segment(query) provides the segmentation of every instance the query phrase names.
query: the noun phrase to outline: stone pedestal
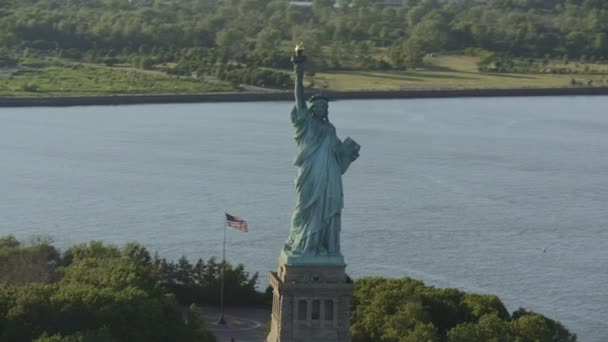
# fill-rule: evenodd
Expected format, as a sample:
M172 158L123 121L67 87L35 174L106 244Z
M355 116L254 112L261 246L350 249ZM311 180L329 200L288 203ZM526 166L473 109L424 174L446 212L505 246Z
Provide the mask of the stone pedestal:
M349 330L350 326L350 299L355 286L345 272L345 265L320 263L290 265L282 259L277 272L269 272L269 282L273 289L273 301L271 331L267 338L267 342L350 342Z

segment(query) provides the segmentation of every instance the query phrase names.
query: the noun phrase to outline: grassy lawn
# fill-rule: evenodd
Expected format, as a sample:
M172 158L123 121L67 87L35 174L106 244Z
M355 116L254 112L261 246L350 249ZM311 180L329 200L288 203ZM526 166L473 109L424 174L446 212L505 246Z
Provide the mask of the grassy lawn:
M439 56L426 58L426 68L398 71L350 71L318 72L313 79L315 87L338 91L359 90L378 90L469 88L563 87L570 86L573 79L580 85L608 86L608 65L575 62L547 61L542 68L565 68L573 74L529 73L480 73L477 69L478 58L466 56ZM18 69L10 70L0 70L0 96L46 96L73 95L198 93L237 90L223 82L203 81L188 77L174 77L159 71L143 70L130 67L109 67L104 65L79 63L62 60L52 59L48 60L29 60ZM522 59L519 63L529 63Z
M122 94L188 93L196 93L235 90L231 87L223 84L207 83L200 80L185 77L179 78L160 73L130 68L107 67L101 65L81 64L57 61L30 61L23 67L9 74L5 73L0 74L0 95L11 96L46 96L71 95Z
M591 79L594 86L608 86L608 75L596 74L519 74L497 73L480 73L477 69L477 58L465 56L441 56L427 59L427 68L401 71L359 71L337 72L318 72L313 80L316 87L334 90L389 90L414 89L465 88L503 88L526 87L559 87L570 86L571 79L575 79L579 84L587 85ZM592 70L601 70L601 72L608 72L608 65L592 64ZM582 65L577 66L582 69Z

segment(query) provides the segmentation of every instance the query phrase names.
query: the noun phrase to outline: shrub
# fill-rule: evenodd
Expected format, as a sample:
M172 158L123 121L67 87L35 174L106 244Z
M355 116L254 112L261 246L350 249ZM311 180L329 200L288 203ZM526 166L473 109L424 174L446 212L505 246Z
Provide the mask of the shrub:
M32 82L28 82L24 84L22 84L21 89L22 90L28 92L38 92L39 90L39 86Z

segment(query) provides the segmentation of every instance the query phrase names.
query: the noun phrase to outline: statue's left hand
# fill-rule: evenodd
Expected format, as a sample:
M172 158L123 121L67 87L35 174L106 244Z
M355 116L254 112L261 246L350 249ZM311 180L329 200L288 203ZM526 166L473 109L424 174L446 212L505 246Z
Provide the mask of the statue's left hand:
M360 146L358 145L355 146L357 147L352 150L350 158L351 158L351 161L355 161L359 156Z
M345 173L351 163L359 157L360 145L353 140L349 137L342 142L336 145L334 149L337 157L337 160L341 167L342 173Z
M350 149L350 157L351 161L353 161L357 159L359 157L360 145L353 140L349 138L347 138L345 142L346 142Z

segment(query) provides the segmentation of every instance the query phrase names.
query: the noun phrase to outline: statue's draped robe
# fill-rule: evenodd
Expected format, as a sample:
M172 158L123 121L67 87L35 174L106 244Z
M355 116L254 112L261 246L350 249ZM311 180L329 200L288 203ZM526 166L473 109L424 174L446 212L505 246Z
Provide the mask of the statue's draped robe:
M294 137L298 147L298 151L294 163L298 168L297 176L295 181L297 198L295 210L293 214L289 237L285 246L285 252L292 255L312 256L331 255L340 255L340 250L339 236L341 228L341 221L340 217L343 206L343 191L341 175L345 172L351 160L346 151L342 148L342 142L337 138L335 127L328 121L323 121L313 117L311 112L306 108L299 110L294 108L291 115L295 133Z

